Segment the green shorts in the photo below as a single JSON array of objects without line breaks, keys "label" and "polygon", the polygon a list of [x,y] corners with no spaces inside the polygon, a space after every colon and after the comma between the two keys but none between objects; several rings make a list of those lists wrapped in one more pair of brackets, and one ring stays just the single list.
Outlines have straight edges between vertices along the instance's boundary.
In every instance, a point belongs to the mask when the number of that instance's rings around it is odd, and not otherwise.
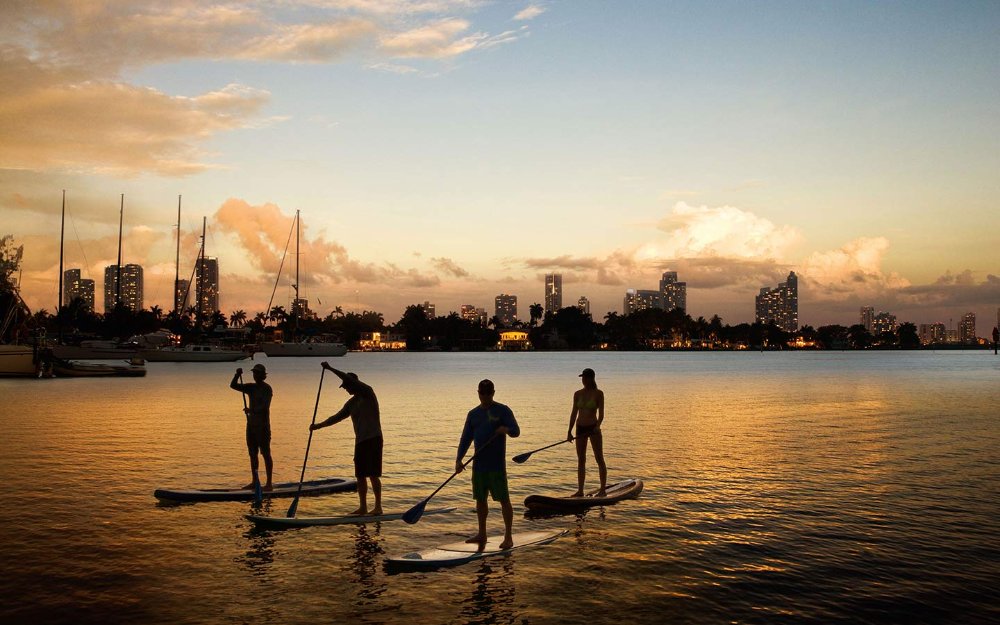
[{"label": "green shorts", "polygon": [[485,501],[488,493],[494,501],[502,501],[509,500],[509,495],[507,479],[507,475],[505,471],[499,471],[479,472],[473,471],[472,478],[473,493],[475,501]]}]

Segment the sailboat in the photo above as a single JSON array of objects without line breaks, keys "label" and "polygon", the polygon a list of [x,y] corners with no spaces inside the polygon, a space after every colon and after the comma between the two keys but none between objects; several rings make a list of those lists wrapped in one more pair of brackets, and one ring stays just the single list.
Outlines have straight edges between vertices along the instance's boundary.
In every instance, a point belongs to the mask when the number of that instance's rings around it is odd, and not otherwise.
[{"label": "sailboat", "polygon": [[[346,355],[348,349],[346,345],[341,342],[333,342],[311,339],[287,341],[278,341],[261,343],[260,350],[269,357],[302,357],[307,356],[330,357],[338,357]],[[295,315],[296,328],[291,338],[297,339],[297,325],[299,316],[304,308],[303,303],[299,296],[299,243],[300,221],[299,211],[296,211],[295,223],[296,233],[296,270],[295,281],[293,285],[295,296],[293,310],[297,308],[299,313]],[[280,280],[280,269],[278,277]]]}]

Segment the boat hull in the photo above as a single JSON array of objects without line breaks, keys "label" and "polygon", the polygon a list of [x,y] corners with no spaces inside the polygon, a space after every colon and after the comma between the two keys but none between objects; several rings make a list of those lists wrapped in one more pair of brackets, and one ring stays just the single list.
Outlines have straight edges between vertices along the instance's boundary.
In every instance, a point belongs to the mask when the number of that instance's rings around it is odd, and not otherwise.
[{"label": "boat hull", "polygon": [[346,355],[348,351],[347,346],[341,343],[327,343],[320,342],[316,343],[262,343],[260,350],[270,358],[275,357],[307,357],[311,356],[324,357],[338,357]]},{"label": "boat hull", "polygon": [[182,348],[165,348],[150,350],[144,350],[140,351],[140,357],[151,362],[231,362],[249,358],[249,354],[240,350],[232,350],[217,348],[213,346],[189,346]]},{"label": "boat hull", "polygon": [[0,376],[25,377],[37,377],[38,373],[35,354],[31,345],[0,345]]},{"label": "boat hull", "polygon": [[91,363],[71,361],[54,361],[53,366],[53,373],[58,377],[142,377],[146,375],[146,369],[143,365]]}]

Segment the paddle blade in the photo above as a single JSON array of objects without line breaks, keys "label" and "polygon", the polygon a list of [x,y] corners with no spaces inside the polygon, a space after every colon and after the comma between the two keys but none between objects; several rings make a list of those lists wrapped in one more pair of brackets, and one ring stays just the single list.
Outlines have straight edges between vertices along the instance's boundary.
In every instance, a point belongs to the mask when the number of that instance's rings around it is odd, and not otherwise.
[{"label": "paddle blade", "polygon": [[408,524],[414,524],[418,522],[422,515],[429,499],[424,499],[413,507],[403,514],[402,519]]},{"label": "paddle blade", "polygon": [[519,464],[523,463],[531,456],[533,452],[526,452],[513,457],[512,461]]},{"label": "paddle blade", "polygon": [[287,511],[286,516],[288,518],[293,518],[295,517],[299,500],[297,495],[293,500]]}]

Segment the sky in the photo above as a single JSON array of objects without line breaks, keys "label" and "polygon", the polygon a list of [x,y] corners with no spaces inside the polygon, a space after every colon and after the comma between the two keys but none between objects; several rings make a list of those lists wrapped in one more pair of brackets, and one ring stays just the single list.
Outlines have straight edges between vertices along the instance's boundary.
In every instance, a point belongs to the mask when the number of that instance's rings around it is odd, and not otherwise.
[{"label": "sky", "polygon": [[180,275],[191,275],[206,217],[206,255],[219,258],[222,312],[264,310],[277,283],[274,305],[290,306],[294,244],[277,279],[296,211],[301,211],[300,291],[316,312],[376,310],[396,322],[407,305],[431,301],[441,315],[470,303],[492,313],[497,293],[517,294],[521,318],[530,304],[544,301],[544,273],[562,273],[565,306],[586,295],[596,320],[621,309],[626,288],[656,289],[661,272],[672,269],[687,286],[688,313],[734,324],[753,320],[755,294],[797,272],[801,324],[856,324],[861,305],[894,313],[902,321],[956,325],[963,314],[974,311],[983,337],[996,325],[1000,296],[1000,2],[761,2],[393,0],[285,0],[269,2],[5,0],[0,11],[0,230],[24,248],[21,293],[31,308],[54,310],[58,294],[60,211],[66,190],[65,265],[96,281],[100,309],[103,267],[116,261],[120,203],[124,194],[123,262],[144,265],[146,306],[172,307],[178,196],[182,205]]}]

